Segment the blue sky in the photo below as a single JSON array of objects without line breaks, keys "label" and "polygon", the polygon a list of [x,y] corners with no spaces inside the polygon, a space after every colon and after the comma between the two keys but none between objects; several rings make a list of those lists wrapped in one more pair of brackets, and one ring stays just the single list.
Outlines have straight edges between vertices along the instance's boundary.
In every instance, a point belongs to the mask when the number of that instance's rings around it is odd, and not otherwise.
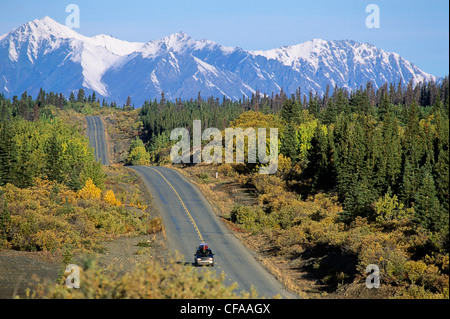
[{"label": "blue sky", "polygon": [[[142,0],[119,1],[115,0],[0,0],[0,34],[4,34],[28,21],[48,15],[60,23],[64,23],[68,14],[65,10],[67,5],[73,3],[80,7],[80,27],[77,32],[89,36],[100,34],[109,34],[123,40],[145,42],[163,37],[179,31],[184,31],[196,39],[208,39],[227,46],[237,46],[247,50],[263,50],[300,43],[315,38],[330,40],[350,39],[361,42],[367,42],[387,51],[396,52],[414,63],[424,71],[439,76],[449,75],[449,2],[445,0],[397,0],[393,1],[377,0],[226,0],[166,0],[162,1]],[[366,18],[369,14],[365,12],[366,6],[372,3],[380,7],[380,28],[367,28],[365,24]]]}]

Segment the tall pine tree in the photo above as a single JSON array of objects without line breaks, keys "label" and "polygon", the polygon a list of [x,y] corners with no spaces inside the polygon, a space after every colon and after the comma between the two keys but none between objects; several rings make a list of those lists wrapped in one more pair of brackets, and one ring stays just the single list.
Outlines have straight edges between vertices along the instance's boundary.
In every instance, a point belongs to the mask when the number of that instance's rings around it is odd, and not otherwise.
[{"label": "tall pine tree", "polygon": [[46,174],[49,180],[56,181],[60,183],[64,181],[63,153],[63,148],[60,141],[58,134],[54,130],[52,136],[47,140],[45,149],[46,159]]},{"label": "tall pine tree", "polygon": [[436,189],[432,175],[427,169],[424,174],[423,180],[415,196],[415,203],[414,207],[415,215],[414,220],[426,228],[432,231],[438,231],[444,228],[445,224],[448,223],[448,217],[447,213],[443,211],[436,194]]},{"label": "tall pine tree", "polygon": [[291,158],[292,161],[296,161],[298,156],[299,150],[298,151],[299,143],[297,135],[297,132],[292,122],[288,122],[288,123],[284,131],[282,136],[280,150],[282,154],[290,158]]},{"label": "tall pine tree", "polygon": [[14,126],[14,122],[8,121],[0,122],[0,187],[8,183],[12,183],[13,184],[16,179],[17,155],[17,146],[14,138],[15,132]]}]

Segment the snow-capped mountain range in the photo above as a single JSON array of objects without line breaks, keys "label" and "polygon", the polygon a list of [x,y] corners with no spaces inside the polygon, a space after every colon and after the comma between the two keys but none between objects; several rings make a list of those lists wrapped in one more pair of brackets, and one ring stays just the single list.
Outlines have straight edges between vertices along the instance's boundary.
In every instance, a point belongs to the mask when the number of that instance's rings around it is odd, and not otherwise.
[{"label": "snow-capped mountain range", "polygon": [[262,93],[277,93],[282,89],[289,94],[300,88],[305,93],[311,90],[323,93],[327,85],[355,89],[371,80],[377,88],[385,83],[403,82],[407,83],[412,79],[414,83],[425,82],[438,79],[424,72],[398,54],[384,51],[369,44],[345,40],[331,41],[316,39],[299,44],[266,51],[247,51],[237,47],[226,47],[209,40],[195,40],[183,32],[173,34],[162,39],[143,43],[123,41],[107,35],[86,37],[48,17],[44,17],[27,23],[0,37],[0,91],[9,97],[20,95],[25,91],[35,97],[40,89],[62,93],[67,97],[80,88],[121,104],[130,96],[137,107],[145,100],[159,99],[163,90],[167,99],[172,100],[176,98],[187,99],[196,98],[199,91],[203,97],[215,96],[236,99],[250,96],[258,90]]}]

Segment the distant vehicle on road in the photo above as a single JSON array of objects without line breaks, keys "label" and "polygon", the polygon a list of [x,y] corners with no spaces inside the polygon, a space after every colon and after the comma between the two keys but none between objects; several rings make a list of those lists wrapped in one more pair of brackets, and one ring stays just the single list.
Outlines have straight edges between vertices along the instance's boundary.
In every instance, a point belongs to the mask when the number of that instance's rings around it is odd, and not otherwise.
[{"label": "distant vehicle on road", "polygon": [[206,243],[203,243],[198,246],[196,253],[194,255],[194,263],[196,267],[201,266],[214,266],[214,255],[211,250]]}]

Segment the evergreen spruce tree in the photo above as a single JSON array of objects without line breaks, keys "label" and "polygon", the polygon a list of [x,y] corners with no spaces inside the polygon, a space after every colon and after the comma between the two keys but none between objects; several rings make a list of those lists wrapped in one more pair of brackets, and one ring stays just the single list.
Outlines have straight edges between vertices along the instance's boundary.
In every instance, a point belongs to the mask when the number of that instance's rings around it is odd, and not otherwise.
[{"label": "evergreen spruce tree", "polygon": [[434,167],[435,172],[435,181],[437,196],[444,210],[448,211],[450,207],[449,202],[449,152],[448,147],[441,151],[438,157],[438,161]]},{"label": "evergreen spruce tree", "polygon": [[74,103],[76,102],[76,100],[73,92],[70,93],[69,102]]},{"label": "evergreen spruce tree", "polygon": [[43,87],[41,87],[37,97],[36,102],[37,103],[42,106],[45,104],[45,95],[46,95],[44,90],[41,88]]},{"label": "evergreen spruce tree", "polygon": [[401,197],[405,202],[409,206],[414,199],[414,196],[417,191],[420,184],[420,168],[423,164],[422,161],[425,151],[427,142],[423,137],[419,123],[419,110],[416,101],[413,101],[408,112],[408,119],[403,138],[403,170],[402,174]]},{"label": "evergreen spruce tree", "polygon": [[333,160],[333,165],[336,172],[336,180],[338,193],[341,200],[345,199],[345,196],[349,189],[349,184],[351,184],[353,179],[351,172],[349,172],[348,161],[350,154],[349,146],[350,132],[350,122],[348,116],[342,113],[337,118],[335,125],[333,145],[334,145]]},{"label": "evergreen spruce tree", "polygon": [[320,111],[319,118],[320,118],[322,123],[325,124],[330,124],[335,122],[338,114],[338,110],[333,100],[329,98],[327,106],[321,113]]},{"label": "evergreen spruce tree", "polygon": [[353,216],[366,214],[370,205],[376,198],[377,192],[373,185],[374,166],[373,143],[372,138],[367,127],[363,120],[364,116],[360,117],[360,120],[354,121],[350,121],[347,116],[341,114],[338,118],[335,129],[333,160],[336,176],[337,190],[340,198],[344,203],[344,208]]},{"label": "evergreen spruce tree", "polygon": [[283,104],[281,110],[281,117],[287,122],[293,122],[294,125],[298,125],[301,121],[301,103],[293,100],[291,99],[286,99]]},{"label": "evergreen spruce tree", "polygon": [[395,83],[390,83],[389,88],[389,100],[391,104],[395,104],[396,98],[396,96]]},{"label": "evergreen spruce tree", "polygon": [[23,135],[21,149],[18,155],[17,168],[16,176],[15,185],[21,188],[25,188],[33,185],[33,179],[36,174],[33,170],[35,166],[31,162],[31,157],[32,151],[30,142],[26,135]]},{"label": "evergreen spruce tree", "polygon": [[316,117],[318,116],[320,110],[320,106],[318,101],[317,94],[314,97],[311,90],[309,96],[308,109],[307,107],[308,112]]},{"label": "evergreen spruce tree", "polygon": [[412,104],[414,100],[413,87],[413,85],[412,78],[408,83],[404,99],[404,103],[408,106]]},{"label": "evergreen spruce tree", "polygon": [[438,198],[443,208],[448,211],[449,209],[449,123],[448,116],[442,106],[440,101],[435,107],[433,112],[434,120],[434,124],[436,129],[435,133],[435,137],[433,141],[433,146],[434,150],[433,154],[434,158],[434,165],[432,165],[433,170],[432,170]]},{"label": "evergreen spruce tree", "polygon": [[63,153],[63,148],[60,141],[57,133],[53,132],[52,136],[47,140],[45,149],[46,159],[45,168],[46,166],[46,173],[49,180],[55,181],[61,183],[64,181]]},{"label": "evergreen spruce tree", "polygon": [[390,110],[390,104],[389,97],[387,93],[384,93],[382,97],[382,98],[378,112],[380,121],[383,121],[386,115]]},{"label": "evergreen spruce tree", "polygon": [[71,189],[76,191],[82,189],[84,185],[82,183],[80,180],[80,173],[81,169],[77,167],[75,167],[74,166],[68,175],[68,179],[67,186]]},{"label": "evergreen spruce tree", "polygon": [[426,228],[432,231],[438,231],[444,228],[445,224],[448,223],[448,215],[443,210],[436,195],[436,191],[434,181],[431,173],[427,169],[424,174],[423,180],[415,196],[415,203],[414,207],[415,215],[414,220]]},{"label": "evergreen spruce tree", "polygon": [[0,94],[0,126],[2,121],[3,123],[5,120],[5,122],[10,120],[12,116],[12,109],[9,102],[5,99],[2,98]]},{"label": "evergreen spruce tree", "polygon": [[381,131],[377,143],[376,149],[378,150],[377,165],[377,171],[375,175],[377,185],[381,194],[385,194],[389,191],[397,191],[399,186],[398,181],[401,173],[402,161],[402,151],[401,138],[398,131],[398,123],[392,112],[388,111],[381,125]]},{"label": "evergreen spruce tree", "polygon": [[331,163],[331,149],[328,140],[327,135],[319,124],[315,130],[314,135],[311,141],[311,147],[308,151],[307,160],[307,165],[303,173],[304,177],[312,179],[312,191],[315,192],[321,189],[330,189],[334,184],[334,174]]},{"label": "evergreen spruce tree", "polygon": [[86,99],[84,89],[80,88],[82,89],[79,89],[77,96],[77,102],[82,103],[84,103]]},{"label": "evergreen spruce tree", "polygon": [[28,95],[26,90],[22,95],[21,98],[18,103],[18,115],[26,119],[28,114]]},{"label": "evergreen spruce tree", "polygon": [[334,101],[336,109],[336,114],[342,114],[340,113],[349,114],[351,111],[348,98],[344,93],[343,89],[341,88],[339,89],[338,89],[336,94],[335,95]]},{"label": "evergreen spruce tree", "polygon": [[351,184],[346,195],[343,205],[345,209],[348,213],[351,219],[357,216],[367,217],[370,212],[370,206],[376,199],[375,195],[371,189],[369,180],[365,177],[361,175],[358,180],[355,173],[355,182]]},{"label": "evergreen spruce tree", "polygon": [[404,165],[402,177],[401,182],[401,197],[407,206],[407,207],[411,207],[414,200],[414,197],[418,189],[419,185],[419,169],[407,158]]},{"label": "evergreen spruce tree", "polygon": [[15,132],[13,122],[7,121],[3,121],[0,125],[0,187],[8,183],[14,184],[16,179],[17,165],[17,146],[14,139]]},{"label": "evergreen spruce tree", "polygon": [[298,147],[299,143],[297,135],[297,132],[295,128],[291,122],[288,122],[288,123],[284,131],[281,143],[280,150],[282,154],[290,158],[291,158],[292,161],[296,161],[296,160],[298,156]]}]

